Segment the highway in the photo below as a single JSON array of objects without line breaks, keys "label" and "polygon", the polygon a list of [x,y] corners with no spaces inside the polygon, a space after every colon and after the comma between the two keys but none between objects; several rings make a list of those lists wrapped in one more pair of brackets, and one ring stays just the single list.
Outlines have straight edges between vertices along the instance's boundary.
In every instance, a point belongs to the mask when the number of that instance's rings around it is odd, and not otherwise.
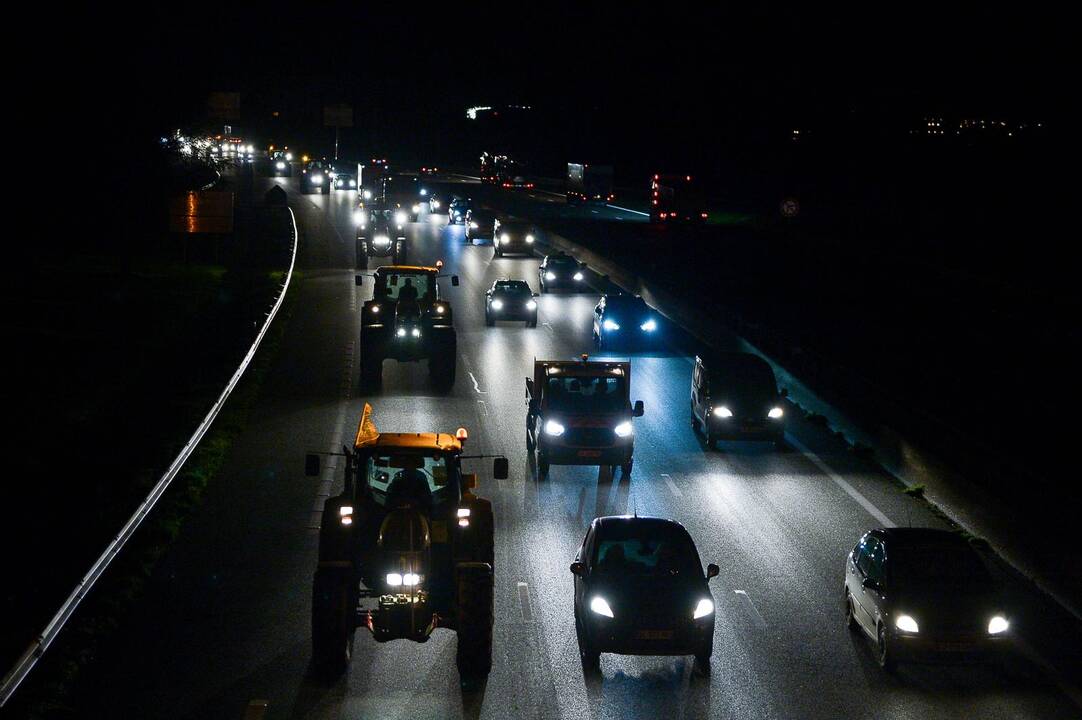
[{"label": "highway", "polygon": [[[496,277],[526,278],[537,291],[536,258],[494,258],[490,244],[464,246],[461,229],[432,216],[409,226],[410,262],[443,263],[462,283],[441,288],[454,307],[460,352],[456,385],[449,396],[433,394],[424,365],[385,363],[383,390],[375,397],[358,394],[358,309],[372,288],[354,286],[353,192],[300,196],[294,179],[256,179],[286,187],[302,233],[289,329],[249,423],[225,468],[155,574],[147,596],[122,632],[119,651],[94,666],[95,689],[81,698],[80,714],[119,718],[242,718],[250,701],[267,701],[267,718],[990,718],[1078,718],[1080,711],[1059,682],[1020,658],[1001,667],[904,666],[893,677],[878,670],[870,643],[845,629],[841,596],[844,558],[863,532],[882,523],[946,527],[923,503],[902,493],[898,484],[790,406],[789,450],[754,444],[728,444],[725,452],[710,452],[690,428],[688,404],[693,342],[677,333],[665,351],[632,354],[632,400],[644,400],[646,415],[636,421],[635,471],[631,479],[599,477],[597,469],[554,467],[548,480],[537,482],[525,448],[524,380],[535,358],[571,358],[592,350],[589,323],[598,292],[541,295],[539,326],[530,330],[517,323],[485,328],[483,292]],[[309,608],[320,509],[326,493],[339,490],[343,478],[332,460],[318,480],[303,476],[305,451],[334,451],[352,436],[364,402],[372,403],[378,428],[389,431],[470,430],[471,450],[504,453],[511,461],[511,478],[494,482],[489,464],[478,462],[481,495],[492,499],[496,518],[496,614],[494,668],[485,688],[463,695],[455,666],[455,635],[440,629],[426,645],[399,641],[379,646],[361,628],[348,676],[330,685],[310,674]],[[718,607],[712,673],[704,677],[693,670],[691,658],[602,657],[602,678],[585,682],[577,654],[569,566],[592,517],[633,512],[676,519],[694,536],[704,563],[716,562],[722,573],[710,584]],[[1038,634],[1049,632],[1036,613],[1015,623]]]}]

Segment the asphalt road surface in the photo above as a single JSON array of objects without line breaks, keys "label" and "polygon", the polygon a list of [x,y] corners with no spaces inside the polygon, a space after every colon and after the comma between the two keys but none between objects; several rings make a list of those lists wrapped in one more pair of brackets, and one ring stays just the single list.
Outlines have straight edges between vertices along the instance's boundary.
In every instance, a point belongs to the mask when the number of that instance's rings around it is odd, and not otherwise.
[{"label": "asphalt road surface", "polygon": [[[82,698],[80,713],[120,718],[240,718],[251,701],[265,701],[271,718],[813,718],[1078,718],[1080,709],[1052,676],[1022,658],[1003,667],[905,666],[893,677],[878,670],[869,643],[845,630],[842,607],[843,562],[864,530],[886,523],[943,526],[943,522],[827,432],[798,418],[790,407],[789,451],[765,445],[729,444],[724,452],[709,452],[689,427],[689,342],[678,337],[667,351],[632,354],[632,399],[645,401],[646,415],[636,421],[635,471],[631,479],[600,477],[596,469],[554,467],[548,480],[537,482],[525,449],[524,380],[535,358],[571,358],[592,350],[590,324],[597,293],[542,295],[537,329],[517,323],[485,328],[482,291],[497,277],[526,278],[536,290],[536,258],[494,258],[491,244],[465,246],[461,231],[432,216],[409,226],[410,262],[443,262],[462,284],[443,288],[454,306],[460,353],[456,386],[448,397],[432,393],[425,366],[386,362],[379,396],[357,394],[359,309],[372,287],[354,287],[353,192],[299,196],[295,179],[278,179],[288,190],[302,232],[290,327],[248,427],[218,480],[155,574],[148,596],[122,632],[121,653],[95,669],[95,691]],[[511,478],[494,482],[489,463],[477,462],[479,493],[492,499],[496,518],[496,612],[494,668],[484,689],[463,695],[455,665],[455,634],[439,629],[426,645],[401,641],[380,645],[358,629],[353,665],[336,684],[321,683],[310,672],[309,608],[321,501],[342,486],[332,459],[319,480],[303,476],[305,451],[337,449],[351,438],[365,401],[373,403],[377,427],[389,431],[451,431],[465,424],[473,451],[505,453],[511,460]],[[718,606],[712,674],[700,676],[689,658],[602,656],[602,678],[585,682],[576,650],[569,565],[592,517],[635,512],[678,519],[691,532],[704,563],[717,562],[722,574],[710,583]],[[1042,618],[1022,616],[1015,627],[1040,634]]]}]

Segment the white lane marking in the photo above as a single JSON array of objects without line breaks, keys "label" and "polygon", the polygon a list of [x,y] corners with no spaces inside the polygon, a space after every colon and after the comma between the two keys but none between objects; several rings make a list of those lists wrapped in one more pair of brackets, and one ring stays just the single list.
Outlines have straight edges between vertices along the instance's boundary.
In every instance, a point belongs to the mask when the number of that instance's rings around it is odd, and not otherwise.
[{"label": "white lane marking", "polygon": [[484,401],[478,400],[479,412],[482,417],[487,417],[488,415],[487,407]]},{"label": "white lane marking", "polygon": [[755,606],[747,592],[743,590],[734,590],[735,594],[741,597],[746,601],[746,605],[750,610],[756,625],[761,629],[765,629],[768,625]]},{"label": "white lane marking", "polygon": [[546,322],[543,322],[542,325],[550,334],[554,333],[554,330],[550,323]]},{"label": "white lane marking", "polygon": [[815,465],[837,485],[859,504],[885,527],[893,527],[897,525],[891,520],[870,501],[826,464],[823,460],[799,441],[789,436],[789,441],[810,461]]},{"label": "white lane marking", "polygon": [[533,623],[533,615],[531,601],[528,584],[525,582],[518,582],[517,585],[521,615],[523,623]]},{"label": "white lane marking", "polygon": [[673,481],[670,475],[662,473],[661,476],[664,480],[673,494],[676,498],[682,497],[683,493],[682,492]]},{"label": "white lane marking", "polygon": [[473,371],[467,371],[470,377],[475,390],[479,394],[487,394],[487,391],[483,391],[480,389],[478,381],[472,372]]},{"label": "white lane marking", "polygon": [[643,216],[649,217],[649,213],[639,211],[610,204],[606,204],[606,206],[615,209]]}]

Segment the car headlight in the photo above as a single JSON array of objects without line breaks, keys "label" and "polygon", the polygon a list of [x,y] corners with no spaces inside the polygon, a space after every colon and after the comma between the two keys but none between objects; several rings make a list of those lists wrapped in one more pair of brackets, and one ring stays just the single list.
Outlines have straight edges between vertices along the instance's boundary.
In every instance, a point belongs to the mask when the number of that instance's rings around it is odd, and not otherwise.
[{"label": "car headlight", "polygon": [[509,234],[505,233],[503,233],[500,237],[500,242],[504,243],[508,243],[511,239]]},{"label": "car headlight", "polygon": [[356,183],[357,184],[355,179],[350,179],[349,182],[349,186],[352,187],[356,187]]},{"label": "car headlight", "polygon": [[563,425],[553,420],[547,420],[544,426],[545,433],[554,437],[562,435],[564,433],[565,429]]},{"label": "car headlight", "polygon": [[895,626],[900,630],[911,633],[919,633],[919,628],[917,622],[911,616],[902,614],[895,619]]},{"label": "car headlight", "polygon": [[718,406],[713,411],[713,416],[721,418],[731,418],[733,415],[732,411],[728,408],[724,406]]},{"label": "car headlight", "polygon": [[704,598],[699,600],[693,613],[693,619],[698,619],[704,617],[713,613],[715,609],[714,604],[709,598]]},{"label": "car headlight", "polygon": [[371,308],[371,312],[373,313],[377,313],[377,315],[380,311],[380,306],[376,305],[372,305]]},{"label": "car headlight", "polygon": [[323,176],[318,174],[310,176],[310,181],[314,184],[322,184],[323,180]]},{"label": "car headlight", "polygon": [[276,164],[276,169],[283,170],[285,169],[287,163],[280,161],[279,160]]},{"label": "car headlight", "polygon": [[364,189],[363,194],[364,199],[369,200],[372,198],[372,194],[370,190],[365,190]]},{"label": "car headlight", "polygon": [[[470,222],[469,225],[470,229],[474,229],[475,230],[479,228],[478,224],[475,222]],[[456,213],[456,216],[458,216],[458,213]]]},{"label": "car headlight", "polygon": [[656,330],[657,324],[655,320],[650,319],[640,325],[640,329],[646,332],[652,332]]},{"label": "car headlight", "polygon": [[427,194],[427,189],[421,188],[419,194],[422,196],[426,196]]},{"label": "car headlight", "polygon": [[576,272],[573,276],[573,280],[579,281],[583,280],[583,274],[580,272]]},{"label": "car headlight", "polygon": [[784,413],[783,409],[780,407],[774,407],[768,412],[768,417],[772,419],[779,419],[783,417]]},{"label": "car headlight", "polygon": [[396,224],[401,225],[407,222],[408,217],[406,213],[402,211],[398,211],[395,215],[395,220]]},{"label": "car headlight", "polygon": [[418,204],[414,204],[412,208],[412,212],[415,213],[419,213],[422,207]]},{"label": "car headlight", "polygon": [[993,635],[1005,632],[1009,629],[1009,621],[1003,617],[998,615],[991,618],[988,625],[988,633]]},{"label": "car headlight", "polygon": [[399,337],[405,337],[407,333],[405,328],[398,328],[395,334]]},{"label": "car headlight", "polygon": [[535,239],[533,235],[528,233],[525,237],[525,241],[528,245],[533,243]]},{"label": "car headlight", "polygon": [[556,279],[556,274],[553,272],[549,271],[545,273],[545,279],[551,281]]},{"label": "car headlight", "polygon": [[614,615],[609,605],[605,599],[600,596],[595,596],[591,599],[590,606],[591,611],[595,613],[606,617],[613,618]]},{"label": "car headlight", "polygon": [[614,321],[610,319],[605,319],[602,324],[603,329],[609,331],[615,331],[620,329],[620,325]]},{"label": "car headlight", "polygon": [[529,310],[534,310],[537,308],[537,304],[535,300],[530,300],[526,302],[526,308]]},{"label": "car headlight", "polygon": [[421,329],[414,327],[411,332],[412,337],[417,338],[421,336]]},{"label": "car headlight", "polygon": [[373,240],[373,245],[389,246],[391,242],[389,236],[376,236]]},{"label": "car headlight", "polygon": [[614,429],[615,434],[619,437],[624,438],[630,436],[633,432],[633,427],[631,421],[626,421],[618,424]]},{"label": "car headlight", "polygon": [[436,313],[441,315],[445,313],[445,307],[442,305],[436,305],[435,308]]},{"label": "car headlight", "polygon": [[503,306],[503,302],[498,299],[493,299],[491,302],[491,307],[496,310],[500,310]]}]

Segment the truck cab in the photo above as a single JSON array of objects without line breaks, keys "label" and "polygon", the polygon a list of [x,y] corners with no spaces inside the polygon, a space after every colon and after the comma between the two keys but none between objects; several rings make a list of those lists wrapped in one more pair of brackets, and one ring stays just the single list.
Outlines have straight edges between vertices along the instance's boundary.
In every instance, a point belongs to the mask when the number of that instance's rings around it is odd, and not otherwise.
[{"label": "truck cab", "polygon": [[643,401],[630,402],[630,361],[591,361],[585,353],[579,361],[535,360],[533,377],[526,378],[527,431],[527,450],[537,454],[538,478],[546,478],[551,465],[595,465],[613,472],[620,465],[623,478],[629,478],[633,467],[634,430],[632,420],[643,415]]},{"label": "truck cab", "polygon": [[708,218],[708,213],[701,193],[696,186],[691,175],[664,174],[656,173],[651,177],[650,194],[650,222],[657,224],[690,223],[705,223]]}]

